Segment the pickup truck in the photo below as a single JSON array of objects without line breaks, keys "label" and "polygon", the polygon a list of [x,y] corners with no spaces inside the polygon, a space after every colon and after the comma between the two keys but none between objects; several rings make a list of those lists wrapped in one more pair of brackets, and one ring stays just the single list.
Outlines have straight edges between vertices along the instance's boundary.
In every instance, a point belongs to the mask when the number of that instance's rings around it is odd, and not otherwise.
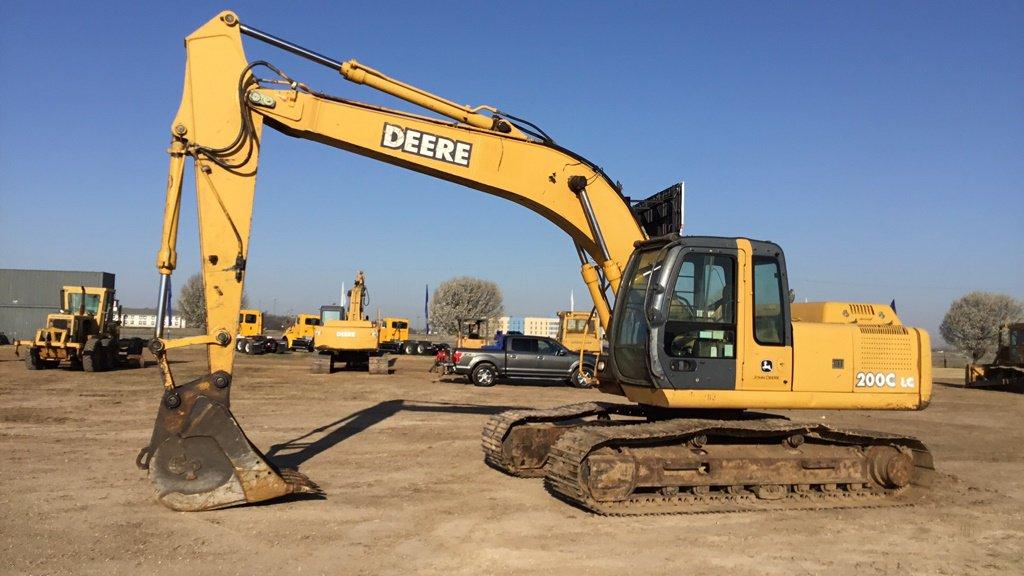
[{"label": "pickup truck", "polygon": [[447,371],[466,376],[477,386],[493,386],[499,379],[535,379],[568,381],[573,386],[583,388],[591,386],[589,382],[594,373],[595,355],[584,354],[582,368],[579,354],[570,351],[553,338],[519,335],[509,335],[498,339],[497,344],[480,349],[456,348],[449,357],[451,365]]}]

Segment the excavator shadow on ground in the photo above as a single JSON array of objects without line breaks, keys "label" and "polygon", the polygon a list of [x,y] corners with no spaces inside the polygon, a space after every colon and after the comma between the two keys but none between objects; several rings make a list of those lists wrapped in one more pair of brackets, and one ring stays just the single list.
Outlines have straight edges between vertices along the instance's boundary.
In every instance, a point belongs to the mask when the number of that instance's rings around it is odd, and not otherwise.
[{"label": "excavator shadow on ground", "polygon": [[419,412],[482,415],[488,416],[508,410],[521,409],[521,406],[503,406],[413,401],[396,399],[381,402],[375,405],[358,411],[330,423],[317,427],[302,435],[282,443],[274,444],[265,454],[268,460],[280,468],[298,469],[301,465],[319,454],[401,412]]}]

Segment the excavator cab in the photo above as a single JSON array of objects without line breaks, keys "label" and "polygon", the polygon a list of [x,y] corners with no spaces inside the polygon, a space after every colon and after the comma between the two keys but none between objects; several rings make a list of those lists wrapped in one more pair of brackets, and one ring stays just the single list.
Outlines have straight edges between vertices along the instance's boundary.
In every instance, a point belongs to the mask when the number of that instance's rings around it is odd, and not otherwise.
[{"label": "excavator cab", "polygon": [[[755,360],[766,381],[782,383],[791,380],[786,374],[793,336],[787,329],[790,315],[784,257],[781,249],[774,243],[732,238],[668,236],[647,242],[640,246],[627,268],[615,311],[610,336],[612,351],[606,377],[645,387],[677,389],[729,390],[738,388],[738,364]],[[753,307],[745,301],[752,292]]]}]

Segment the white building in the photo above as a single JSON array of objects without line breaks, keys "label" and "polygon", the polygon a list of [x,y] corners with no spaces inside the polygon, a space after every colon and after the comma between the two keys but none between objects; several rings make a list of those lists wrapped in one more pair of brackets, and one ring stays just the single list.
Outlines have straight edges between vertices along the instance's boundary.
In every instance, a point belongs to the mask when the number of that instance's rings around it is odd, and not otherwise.
[{"label": "white building", "polygon": [[[122,326],[132,328],[147,328],[156,326],[156,310],[151,308],[123,308],[121,318]],[[174,328],[186,328],[186,321],[180,316],[174,315],[170,317],[167,327]]]},{"label": "white building", "polygon": [[558,338],[559,319],[556,317],[523,317],[523,333],[527,335],[540,336]]}]

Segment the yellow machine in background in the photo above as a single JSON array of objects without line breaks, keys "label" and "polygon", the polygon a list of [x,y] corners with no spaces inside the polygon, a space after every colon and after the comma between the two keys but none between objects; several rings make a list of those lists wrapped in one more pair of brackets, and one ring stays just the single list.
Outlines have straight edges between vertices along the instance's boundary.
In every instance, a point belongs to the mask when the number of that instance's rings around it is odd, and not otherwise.
[{"label": "yellow machine in background", "polygon": [[388,365],[386,359],[381,357],[380,342],[380,331],[376,323],[369,320],[364,311],[368,303],[368,293],[365,283],[365,274],[358,270],[353,286],[348,292],[348,304],[346,318],[339,320],[328,320],[314,330],[315,350],[312,365],[312,373],[330,373],[334,370],[336,363],[343,362],[350,368],[360,369],[365,367],[372,373],[388,373]]},{"label": "yellow machine in background", "polygon": [[312,314],[299,314],[291,325],[283,333],[282,338],[285,344],[288,349],[301,349],[311,351],[314,349],[314,340],[316,328],[321,325],[321,320],[320,316]]},{"label": "yellow machine in background", "polygon": [[586,312],[563,311],[557,313],[559,320],[559,334],[558,339],[563,346],[574,352],[602,353],[602,342],[601,331],[596,315]]},{"label": "yellow machine in background", "polygon": [[69,361],[73,367],[91,372],[108,370],[124,366],[143,367],[142,352],[145,343],[139,338],[120,340],[120,323],[116,318],[119,308],[112,289],[96,287],[74,286],[64,286],[61,291],[62,312],[48,315],[45,327],[37,331],[34,340],[17,340],[15,351],[18,355],[20,347],[27,347],[26,367],[30,370],[58,367],[62,361]]},{"label": "yellow machine in background", "polygon": [[263,332],[263,316],[262,311],[250,309],[243,309],[239,311],[239,322],[238,335],[243,337],[261,335]]},{"label": "yellow machine in background", "polygon": [[390,342],[401,342],[409,340],[409,320],[405,318],[385,317],[378,320],[379,332],[379,339],[381,343]]},{"label": "yellow machine in background", "polygon": [[1000,327],[998,339],[998,345],[995,356],[992,362],[987,364],[968,364],[965,369],[965,387],[1004,387],[1024,393],[1024,323],[1009,323]]},{"label": "yellow machine in background", "polygon": [[455,348],[472,349],[479,349],[493,343],[493,334],[488,334],[490,322],[486,319],[461,319],[457,321],[458,325],[458,334]]},{"label": "yellow machine in background", "polygon": [[[176,263],[176,241],[186,157],[194,160],[208,326],[206,335],[176,340],[161,337],[165,308],[158,308],[158,333],[150,348],[160,361],[164,390],[151,441],[139,456],[165,506],[180,510],[205,510],[320,489],[300,472],[276,469],[246,438],[229,408],[234,354],[232,343],[248,264],[248,246],[263,127],[454,182],[513,201],[542,216],[567,233],[580,259],[581,272],[609,341],[609,354],[597,366],[601,391],[630,399],[634,404],[585,402],[546,410],[516,410],[494,415],[483,429],[484,458],[494,467],[521,476],[544,476],[549,492],[598,513],[619,514],[877,506],[912,501],[929,483],[933,470],[931,454],[916,438],[769,417],[760,410],[834,409],[921,410],[932,397],[929,335],[904,325],[882,305],[834,303],[791,308],[784,253],[777,244],[738,237],[679,236],[680,212],[645,200],[637,210],[598,165],[556,143],[538,126],[489,106],[466,107],[391,78],[355,61],[339,62],[241,23],[233,12],[223,12],[186,38],[187,61],[182,102],[171,127],[170,163],[161,247],[157,259],[163,301]],[[446,120],[374,106],[318,92],[264,61],[248,63],[241,43],[244,34],[336,70],[347,80],[396,96]],[[347,324],[327,322],[316,335],[317,349],[333,360],[336,343],[366,341],[339,349],[370,351],[378,337],[355,301]],[[185,384],[175,382],[166,352],[187,345],[207,346],[210,373]]]},{"label": "yellow machine in background", "polygon": [[235,340],[235,350],[250,355],[256,355],[282,353],[287,351],[283,341],[279,341],[264,334],[264,316],[261,311],[253,309],[241,309],[238,315],[238,328]]}]

